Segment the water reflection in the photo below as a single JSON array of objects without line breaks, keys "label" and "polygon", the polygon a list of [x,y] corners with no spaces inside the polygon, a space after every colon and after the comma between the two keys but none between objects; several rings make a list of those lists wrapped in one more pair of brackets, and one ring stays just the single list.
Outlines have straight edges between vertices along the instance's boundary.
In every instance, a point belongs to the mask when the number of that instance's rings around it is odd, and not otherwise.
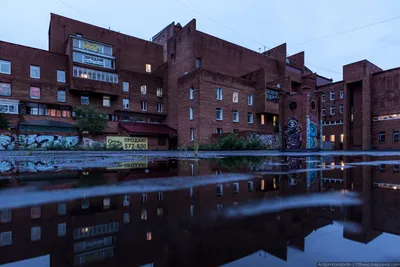
[{"label": "water reflection", "polygon": [[370,156],[337,158],[304,157],[258,158],[232,158],[209,160],[150,160],[146,162],[128,163],[105,169],[86,169],[82,171],[60,171],[56,173],[22,173],[2,179],[0,229],[0,264],[18,262],[28,266],[140,266],[255,266],[300,265],[336,259],[341,255],[325,253],[323,259],[312,253],[320,239],[327,243],[335,241],[335,245],[350,250],[355,242],[369,245],[358,249],[360,257],[366,256],[370,259],[394,260],[398,254],[375,252],[376,259],[367,249],[380,240],[389,240],[394,248],[400,244],[400,238],[389,237],[383,233],[400,234],[399,217],[397,210],[399,202],[398,180],[396,168],[365,165],[358,165],[350,168],[351,164],[372,161]]}]

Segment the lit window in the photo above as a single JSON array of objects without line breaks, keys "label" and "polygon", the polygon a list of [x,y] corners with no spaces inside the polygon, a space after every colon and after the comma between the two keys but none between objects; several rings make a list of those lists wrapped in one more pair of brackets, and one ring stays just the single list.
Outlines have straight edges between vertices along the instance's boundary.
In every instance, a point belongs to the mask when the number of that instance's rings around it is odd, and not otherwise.
[{"label": "lit window", "polygon": [[273,179],[273,188],[276,189],[277,188],[277,184],[275,176]]},{"label": "lit window", "polygon": [[216,128],[216,134],[222,134],[223,133],[223,129],[221,128]]},{"label": "lit window", "polygon": [[151,73],[152,72],[151,68],[151,64],[146,64],[146,72]]},{"label": "lit window", "polygon": [[30,98],[33,99],[40,99],[41,95],[40,88],[38,87],[30,87]]},{"label": "lit window", "polygon": [[148,198],[147,194],[142,194],[141,204],[142,202],[142,204],[146,204],[148,200]]},{"label": "lit window", "polygon": [[253,105],[253,96],[254,95],[250,94],[248,96],[248,105]]},{"label": "lit window", "polygon": [[254,190],[253,185],[253,181],[248,181],[248,192],[253,192],[253,188]]},{"label": "lit window", "polygon": [[222,88],[216,88],[216,99],[218,100],[222,100],[223,98],[222,91],[223,93]]},{"label": "lit window", "polygon": [[234,183],[233,184],[233,194],[238,194],[239,192],[239,184],[240,183],[236,182]]},{"label": "lit window", "polygon": [[57,70],[57,82],[64,83],[65,83],[65,71],[61,70]]},{"label": "lit window", "polygon": [[10,231],[8,232],[1,232],[0,235],[0,246],[2,246],[11,245],[12,243],[12,232]]},{"label": "lit window", "polygon": [[253,113],[249,112],[248,115],[248,123],[251,124],[253,123]]},{"label": "lit window", "polygon": [[158,101],[157,106],[157,112],[162,112],[163,111],[163,107],[162,103],[159,103]]},{"label": "lit window", "polygon": [[330,100],[334,100],[335,98],[335,92],[331,91],[330,94]]},{"label": "lit window", "polygon": [[129,92],[129,82],[125,82],[124,80],[123,85],[123,91],[125,92]]},{"label": "lit window", "polygon": [[142,95],[146,95],[147,93],[147,86],[146,85],[142,85],[141,88],[141,93]]},{"label": "lit window", "polygon": [[393,131],[393,142],[399,142],[399,131]]},{"label": "lit window", "polygon": [[233,111],[233,122],[239,122],[239,112],[237,111]]},{"label": "lit window", "polygon": [[66,91],[64,89],[60,89],[58,90],[57,91],[57,100],[58,102],[62,102],[65,103],[66,101]]},{"label": "lit window", "polygon": [[41,227],[32,227],[31,230],[31,241],[37,241],[41,239]]},{"label": "lit window", "polygon": [[123,217],[123,221],[125,224],[130,222],[130,217],[129,213],[124,213]]},{"label": "lit window", "polygon": [[343,104],[340,104],[340,113],[343,113]]},{"label": "lit window", "polygon": [[114,73],[111,73],[88,69],[80,67],[74,66],[73,69],[73,77],[88,79],[111,83],[118,84],[118,75]]},{"label": "lit window", "polygon": [[342,89],[340,92],[340,99],[343,99],[344,97],[344,92]]},{"label": "lit window", "polygon": [[326,95],[324,92],[322,95],[322,102],[325,102],[326,100]]},{"label": "lit window", "polygon": [[147,101],[141,101],[141,110],[143,111],[147,111]]},{"label": "lit window", "polygon": [[194,137],[195,139],[194,134],[194,128],[190,128],[190,141],[194,141]]},{"label": "lit window", "polygon": [[81,208],[84,209],[88,209],[90,205],[90,204],[89,200],[85,199],[81,201],[83,202],[82,203]]},{"label": "lit window", "polygon": [[194,89],[192,86],[190,89],[190,100],[193,100],[194,98]]},{"label": "lit window", "polygon": [[147,241],[151,241],[152,239],[152,232],[147,232],[146,235],[146,239]]},{"label": "lit window", "polygon": [[41,207],[32,207],[31,210],[31,218],[33,219],[37,219],[41,217]]},{"label": "lit window", "polygon": [[334,115],[335,113],[335,106],[330,106],[330,115]]},{"label": "lit window", "polygon": [[384,141],[385,143],[385,132],[380,132],[379,137],[379,142],[383,143]]},{"label": "lit window", "polygon": [[62,224],[58,224],[58,234],[59,238],[61,236],[65,236],[66,234],[66,223],[60,223]]},{"label": "lit window", "polygon": [[163,208],[157,208],[157,215],[158,217],[162,217],[163,215]]},{"label": "lit window", "polygon": [[223,119],[223,115],[222,108],[216,108],[216,120],[221,120]]},{"label": "lit window", "polygon": [[193,113],[194,111],[192,107],[190,107],[190,120],[193,120]]},{"label": "lit window", "polygon": [[104,199],[103,200],[103,208],[105,209],[109,209],[110,207],[110,198],[106,198]]},{"label": "lit window", "polygon": [[103,96],[103,106],[106,107],[110,107],[111,105],[110,100],[110,96]]},{"label": "lit window", "polygon": [[238,103],[238,92],[233,92],[233,103]]},{"label": "lit window", "polygon": [[123,109],[129,109],[130,107],[130,100],[129,99],[125,99],[124,97],[123,102]]},{"label": "lit window", "polygon": [[84,105],[89,105],[89,96],[87,95],[81,95],[81,104]]},{"label": "lit window", "polygon": [[201,68],[201,58],[196,58],[196,68]]},{"label": "lit window", "polygon": [[163,88],[157,88],[157,97],[162,97],[163,95]]},{"label": "lit window", "polygon": [[145,209],[141,211],[141,220],[147,220],[148,216],[147,218],[147,209],[146,211]]},{"label": "lit window", "polygon": [[216,196],[222,196],[223,194],[223,186],[220,184],[216,186]]},{"label": "lit window", "polygon": [[344,134],[341,134],[340,137],[340,143],[343,143],[344,141]]},{"label": "lit window", "polygon": [[30,68],[30,76],[31,78],[40,79],[40,67],[38,66],[31,65]]},{"label": "lit window", "polygon": [[158,201],[163,201],[163,192],[159,192],[158,195]]},{"label": "lit window", "polygon": [[265,125],[265,115],[263,114],[261,114],[261,125]]},{"label": "lit window", "polygon": [[326,140],[326,136],[324,134],[322,137],[322,141],[325,142]]},{"label": "lit window", "polygon": [[265,181],[263,178],[261,181],[261,190],[265,190]]},{"label": "lit window", "polygon": [[0,60],[0,73],[7,74],[11,74],[11,63],[10,61]]},{"label": "lit window", "polygon": [[278,117],[277,116],[273,116],[273,125],[274,127],[277,126],[278,122]]},{"label": "lit window", "polygon": [[123,206],[126,207],[130,206],[130,196],[124,196],[123,202]]},{"label": "lit window", "polygon": [[62,203],[58,204],[58,215],[61,216],[66,215],[66,203]]},{"label": "lit window", "polygon": [[330,135],[330,140],[331,142],[335,142],[335,135]]}]

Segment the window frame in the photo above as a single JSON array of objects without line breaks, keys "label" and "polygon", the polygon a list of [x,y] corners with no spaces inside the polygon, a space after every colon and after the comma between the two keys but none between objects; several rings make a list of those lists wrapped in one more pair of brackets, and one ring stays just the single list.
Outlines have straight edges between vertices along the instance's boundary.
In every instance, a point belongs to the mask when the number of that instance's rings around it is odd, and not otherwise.
[{"label": "window frame", "polygon": [[145,71],[146,69],[146,73],[152,73],[152,68],[151,64],[147,63],[146,62],[145,69],[146,67]]},{"label": "window frame", "polygon": [[[62,103],[66,103],[66,90],[64,89],[57,89],[57,102]],[[63,92],[64,96],[64,101],[60,100],[59,96],[59,92],[60,93]]]},{"label": "window frame", "polygon": [[122,91],[125,92],[129,92],[130,83],[127,81],[123,81],[122,84]]},{"label": "window frame", "polygon": [[141,85],[141,95],[147,95],[147,85]]},{"label": "window frame", "polygon": [[[379,135],[379,141],[380,143],[384,143],[386,140],[386,132],[380,132]],[[382,137],[383,135],[383,139]]]},{"label": "window frame", "polygon": [[[30,99],[40,100],[41,96],[41,88],[36,86],[30,86],[30,95],[29,93]],[[38,96],[33,96],[32,91],[33,93],[33,89],[38,89]]]},{"label": "window frame", "polygon": [[[10,75],[12,71],[11,68],[11,61],[0,59],[0,72],[1,74],[5,74]],[[9,67],[9,72],[3,72],[1,71],[3,63],[4,65],[8,65]]]},{"label": "window frame", "polygon": [[[216,108],[216,120],[218,121],[222,121],[223,119],[223,108]],[[218,118],[217,114],[218,116],[218,111],[220,111],[220,116],[221,114],[220,118]]]},{"label": "window frame", "polygon": [[335,100],[335,91],[330,91],[330,99],[331,101]]},{"label": "window frame", "polygon": [[[89,105],[90,103],[89,95],[87,94],[81,94],[80,100],[80,104],[83,105]],[[87,103],[85,103],[81,100],[83,100],[83,98],[87,98]]]},{"label": "window frame", "polygon": [[[0,235],[0,247],[11,245],[12,245],[12,231],[7,231],[5,232],[1,232]],[[5,242],[2,241],[6,239],[5,237],[8,237],[7,241]]]},{"label": "window frame", "polygon": [[323,93],[321,98],[321,102],[326,102],[326,95],[327,94]]},{"label": "window frame", "polygon": [[221,87],[217,87],[216,90],[216,100],[223,100],[223,88]]},{"label": "window frame", "polygon": [[[57,70],[57,82],[61,83],[65,83],[66,81],[66,72],[63,70]],[[64,75],[61,77],[64,79],[59,79],[59,74],[60,74]]]},{"label": "window frame", "polygon": [[340,99],[343,99],[344,97],[344,90],[340,90]]},{"label": "window frame", "polygon": [[194,141],[195,137],[194,128],[190,128],[190,141]]},{"label": "window frame", "polygon": [[189,109],[189,120],[193,120],[194,118],[194,109],[195,108],[191,107]]},{"label": "window frame", "polygon": [[[35,227],[31,227],[31,241],[40,241],[41,239],[41,227],[39,226],[33,226]],[[33,235],[35,234],[36,236]]]},{"label": "window frame", "polygon": [[[335,106],[330,106],[330,115],[335,115]],[[333,112],[332,113],[332,111],[333,111]]]},{"label": "window frame", "polygon": [[342,104],[340,104],[340,113],[342,114],[344,110],[344,105]]},{"label": "window frame", "polygon": [[157,112],[161,113],[162,111],[163,113],[163,103],[159,102],[157,102]]},{"label": "window frame", "polygon": [[[234,91],[232,95],[232,103],[239,103],[239,92],[238,91]],[[235,98],[236,95],[236,100]]]},{"label": "window frame", "polygon": [[252,94],[248,94],[248,105],[251,106],[253,105],[253,95]]},{"label": "window frame", "polygon": [[[248,112],[248,120],[248,124],[253,124],[254,120],[254,116],[252,112]],[[249,121],[250,118],[252,120]]]},{"label": "window frame", "polygon": [[128,110],[130,109],[130,99],[128,98],[123,98],[122,100],[123,104],[122,102],[123,109]]},{"label": "window frame", "polygon": [[147,105],[147,101],[146,100],[142,100],[141,103],[141,111],[147,111],[148,106]]},{"label": "window frame", "polygon": [[157,87],[157,97],[163,97],[163,88],[161,87]]},{"label": "window frame", "polygon": [[[239,111],[237,110],[233,110],[232,113],[233,117],[233,121],[234,123],[238,123],[239,121]],[[235,118],[235,114],[236,116],[236,121]]]},{"label": "window frame", "polygon": [[[111,97],[109,96],[103,95],[103,107],[111,107]],[[105,101],[108,101],[108,105],[105,105]]]},{"label": "window frame", "polygon": [[[400,132],[398,131],[393,131],[392,134],[392,142],[394,143],[398,143],[400,140]],[[394,137],[397,136],[397,138]]]},{"label": "window frame", "polygon": [[[40,66],[36,65],[30,65],[30,78],[36,79],[40,79]],[[35,70],[38,71],[38,77],[33,76],[33,75],[35,72]]]}]

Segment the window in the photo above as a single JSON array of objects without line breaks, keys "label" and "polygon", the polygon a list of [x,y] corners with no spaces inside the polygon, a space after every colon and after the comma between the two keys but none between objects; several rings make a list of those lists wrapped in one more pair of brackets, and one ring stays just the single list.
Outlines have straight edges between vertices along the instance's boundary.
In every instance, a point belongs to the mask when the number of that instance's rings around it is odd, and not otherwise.
[{"label": "window", "polygon": [[236,206],[240,203],[237,202],[233,202],[233,206]]},{"label": "window", "polygon": [[[112,47],[107,45],[91,42],[85,40],[74,38],[73,39],[73,46],[76,50],[76,48],[81,49],[100,54],[109,55],[107,56],[112,56]],[[77,33],[76,36],[78,37],[82,37],[82,34]]]},{"label": "window", "polygon": [[340,134],[340,143],[343,143],[344,141],[344,134]]},{"label": "window", "polygon": [[60,223],[62,224],[58,224],[58,235],[59,237],[67,235],[66,234],[66,223]]},{"label": "window", "polygon": [[195,136],[194,135],[194,128],[190,128],[190,141],[194,141]]},{"label": "window", "polygon": [[11,84],[7,83],[0,83],[0,96],[11,96]]},{"label": "window", "polygon": [[322,95],[322,102],[325,102],[326,100],[326,95],[324,92]]},{"label": "window", "polygon": [[343,113],[343,104],[340,104],[340,113]]},{"label": "window", "polygon": [[249,112],[248,115],[248,123],[251,124],[253,123],[253,113]]},{"label": "window", "polygon": [[190,100],[193,100],[194,98],[194,89],[192,86],[190,89]]},{"label": "window", "polygon": [[64,83],[65,83],[65,71],[61,70],[57,70],[57,82]]},{"label": "window", "polygon": [[163,208],[157,208],[157,215],[158,217],[162,217],[163,215]]},{"label": "window", "polygon": [[166,144],[166,137],[164,136],[159,136],[157,139],[157,144],[163,146],[167,145]]},{"label": "window", "polygon": [[104,68],[113,69],[115,68],[115,61],[111,59],[89,55],[86,53],[82,53],[77,51],[73,51],[73,62],[76,62],[84,64],[91,65]]},{"label": "window", "polygon": [[190,205],[190,214],[192,218],[194,215],[194,205]]},{"label": "window", "polygon": [[84,209],[88,209],[90,207],[90,203],[88,199],[84,199],[83,201],[82,199],[82,203],[81,208]]},{"label": "window", "polygon": [[239,192],[239,184],[240,183],[236,182],[234,183],[233,184],[233,194],[238,194]]},{"label": "window", "polygon": [[40,67],[38,66],[30,65],[30,76],[31,78],[40,79]]},{"label": "window", "polygon": [[221,128],[216,128],[216,134],[222,134],[223,133],[223,129]]},{"label": "window", "polygon": [[152,232],[147,232],[146,235],[146,239],[147,241],[151,241],[152,239]]},{"label": "window", "polygon": [[233,92],[233,103],[238,103],[238,92]]},{"label": "window", "polygon": [[274,115],[273,118],[273,125],[274,127],[277,126],[278,122],[278,117]]},{"label": "window", "polygon": [[141,110],[143,111],[147,111],[147,101],[141,101]]},{"label": "window", "polygon": [[380,132],[379,137],[379,142],[383,143],[384,141],[385,143],[385,132]]},{"label": "window", "polygon": [[344,92],[342,89],[340,92],[340,99],[343,99],[344,97]]},{"label": "window", "polygon": [[61,216],[66,215],[66,203],[59,203],[58,206],[58,215]]},{"label": "window", "polygon": [[146,95],[147,93],[147,86],[146,85],[142,85],[141,88],[141,93],[142,95]]},{"label": "window", "polygon": [[124,92],[129,92],[129,82],[124,81],[123,84],[122,82],[123,88],[122,87],[123,91]]},{"label": "window", "polygon": [[253,181],[248,181],[248,192],[253,192],[253,188],[254,190],[253,185]]},{"label": "window", "polygon": [[144,208],[141,212],[141,220],[147,220],[148,216],[147,218],[147,210],[145,209]]},{"label": "window", "polygon": [[218,211],[220,212],[223,211],[223,204],[217,204],[216,206]]},{"label": "window", "polygon": [[265,181],[263,178],[261,181],[261,190],[265,190]]},{"label": "window", "polygon": [[105,72],[74,66],[73,69],[73,77],[87,79],[100,81],[110,83],[118,84],[118,75],[114,73]]},{"label": "window", "polygon": [[130,196],[126,196],[128,195],[124,196],[123,201],[123,206],[125,207],[129,207],[130,205]]},{"label": "window", "polygon": [[151,73],[152,72],[151,68],[151,64],[146,64],[146,71],[147,73]]},{"label": "window", "polygon": [[265,125],[265,115],[263,114],[261,114],[261,125]]},{"label": "window", "polygon": [[39,227],[32,227],[31,230],[31,241],[37,241],[41,239],[41,227],[37,226]]},{"label": "window", "polygon": [[223,113],[222,108],[216,108],[216,120],[222,120],[223,118]]},{"label": "window", "polygon": [[32,207],[31,210],[31,218],[33,219],[37,219],[41,217],[41,207]]},{"label": "window", "polygon": [[235,133],[238,133],[240,131],[237,129],[233,129],[234,134]]},{"label": "window", "polygon": [[393,131],[393,142],[399,142],[399,131]]},{"label": "window", "polygon": [[384,172],[385,170],[385,164],[381,164],[380,167],[380,171]]},{"label": "window", "polygon": [[130,222],[130,217],[129,213],[124,213],[123,218],[123,222],[126,224]]},{"label": "window", "polygon": [[163,88],[157,88],[157,97],[162,97],[163,95]]},{"label": "window", "polygon": [[216,196],[222,196],[223,194],[223,186],[224,185],[220,184],[216,186]]},{"label": "window", "polygon": [[223,94],[222,88],[216,88],[216,99],[218,100],[222,100],[223,98],[222,92]]},{"label": "window", "polygon": [[326,116],[326,109],[324,108],[322,108],[322,116]]},{"label": "window", "polygon": [[399,172],[400,170],[400,165],[399,164],[395,164],[391,167],[393,168],[393,172]]},{"label": "window", "polygon": [[40,88],[38,87],[30,87],[30,98],[33,99],[40,99],[41,94],[40,92]]},{"label": "window", "polygon": [[146,204],[148,199],[147,194],[142,194],[141,201],[142,204]]},{"label": "window", "polygon": [[330,100],[334,100],[335,98],[335,92],[331,91],[330,94]]},{"label": "window", "polygon": [[110,100],[110,96],[103,96],[103,106],[106,107],[110,107],[111,105]]},{"label": "window", "polygon": [[81,95],[81,104],[84,105],[89,105],[89,95]]},{"label": "window", "polygon": [[117,222],[110,222],[112,223],[104,224],[100,224],[92,226],[74,229],[74,238],[75,240],[88,237],[102,235],[110,233],[114,233],[118,231],[119,229],[119,223]]},{"label": "window", "polygon": [[266,99],[267,101],[278,102],[279,98],[279,91],[268,89],[266,89]]},{"label": "window", "polygon": [[330,115],[334,115],[335,113],[335,106],[330,106]]},{"label": "window", "polygon": [[57,91],[57,100],[58,102],[62,102],[65,103],[66,101],[66,91],[64,89],[60,89],[58,90]]},{"label": "window", "polygon": [[11,63],[10,61],[0,60],[0,73],[7,74],[11,74]]},{"label": "window", "polygon": [[330,135],[330,140],[331,142],[335,142],[335,135]]},{"label": "window", "polygon": [[105,209],[109,209],[110,207],[110,198],[104,198],[103,201],[103,208]]},{"label": "window", "polygon": [[239,122],[239,112],[237,111],[233,111],[233,122]]},{"label": "window", "polygon": [[8,232],[1,232],[0,235],[0,246],[2,246],[11,245],[12,243],[12,232],[10,231]]},{"label": "window", "polygon": [[158,195],[158,199],[159,203],[161,201],[163,201],[163,192],[159,192]]},{"label": "window", "polygon": [[253,105],[253,96],[254,95],[250,94],[248,96],[248,105]]},{"label": "window", "polygon": [[190,107],[190,120],[193,120],[193,112],[194,112],[192,107]]},{"label": "window", "polygon": [[130,109],[130,100],[125,98],[123,100],[123,109]]},{"label": "window", "polygon": [[[190,187],[189,192],[190,197],[192,198],[194,196],[194,192],[193,187]],[[192,172],[192,176],[194,176],[194,172]],[[193,166],[194,168],[194,165]]]},{"label": "window", "polygon": [[323,135],[322,137],[322,141],[325,142],[326,140],[326,135]]},{"label": "window", "polygon": [[201,58],[196,58],[196,68],[201,68]]},{"label": "window", "polygon": [[158,102],[157,105],[157,112],[162,112],[163,111],[163,107],[162,103]]}]

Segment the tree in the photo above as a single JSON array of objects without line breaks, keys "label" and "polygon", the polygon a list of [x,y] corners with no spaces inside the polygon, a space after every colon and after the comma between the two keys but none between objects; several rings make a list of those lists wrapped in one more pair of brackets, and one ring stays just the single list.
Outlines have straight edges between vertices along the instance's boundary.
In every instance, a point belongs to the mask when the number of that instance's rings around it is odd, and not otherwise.
[{"label": "tree", "polygon": [[107,126],[107,122],[108,120],[106,115],[99,112],[94,108],[91,106],[86,106],[84,107],[83,106],[75,108],[76,118],[77,118],[76,123],[77,127],[82,131],[86,131],[92,134],[102,134]]},{"label": "tree", "polygon": [[2,113],[0,113],[0,129],[5,129],[9,128],[10,123],[6,115]]}]

